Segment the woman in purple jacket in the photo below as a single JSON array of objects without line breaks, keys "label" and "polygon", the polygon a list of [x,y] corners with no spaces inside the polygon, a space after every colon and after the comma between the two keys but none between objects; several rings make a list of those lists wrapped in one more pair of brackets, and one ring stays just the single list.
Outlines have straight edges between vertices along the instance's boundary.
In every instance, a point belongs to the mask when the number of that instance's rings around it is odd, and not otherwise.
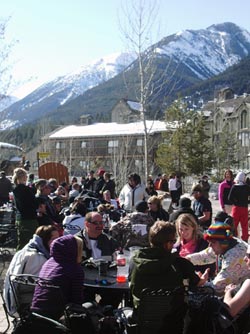
[{"label": "woman in purple jacket", "polygon": [[52,244],[50,252],[51,258],[45,262],[40,272],[39,277],[43,279],[49,279],[52,285],[61,287],[59,292],[58,289],[44,286],[38,284],[35,289],[31,309],[33,311],[53,319],[58,320],[63,314],[66,304],[71,303],[75,303],[81,305],[83,302],[83,286],[84,274],[83,269],[80,264],[82,257],[82,248],[83,244],[81,239],[72,235],[68,235],[57,238]]}]

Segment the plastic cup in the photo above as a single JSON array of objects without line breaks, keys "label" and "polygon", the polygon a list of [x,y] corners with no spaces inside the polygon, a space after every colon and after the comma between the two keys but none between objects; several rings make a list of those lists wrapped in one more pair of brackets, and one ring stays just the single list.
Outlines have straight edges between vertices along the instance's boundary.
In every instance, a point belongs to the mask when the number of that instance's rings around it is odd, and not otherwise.
[{"label": "plastic cup", "polygon": [[98,268],[99,272],[99,276],[107,276],[109,262],[107,261],[100,261]]}]

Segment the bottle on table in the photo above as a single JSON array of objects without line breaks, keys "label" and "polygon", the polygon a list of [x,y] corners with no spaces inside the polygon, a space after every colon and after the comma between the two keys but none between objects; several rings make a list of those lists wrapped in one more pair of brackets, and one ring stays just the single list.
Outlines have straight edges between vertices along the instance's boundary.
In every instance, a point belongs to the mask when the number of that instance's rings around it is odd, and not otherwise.
[{"label": "bottle on table", "polygon": [[125,255],[124,254],[122,251],[120,251],[117,256],[116,263],[117,261],[117,273],[116,280],[118,283],[122,283],[126,282],[128,274],[128,266]]}]

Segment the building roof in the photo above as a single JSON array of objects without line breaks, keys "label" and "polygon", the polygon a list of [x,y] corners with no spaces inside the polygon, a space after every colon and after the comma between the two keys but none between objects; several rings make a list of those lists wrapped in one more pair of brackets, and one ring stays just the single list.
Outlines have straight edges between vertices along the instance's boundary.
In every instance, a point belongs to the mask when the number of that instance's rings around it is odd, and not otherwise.
[{"label": "building roof", "polygon": [[[90,125],[81,126],[77,125],[71,125],[67,126],[55,131],[47,136],[46,137],[51,139],[62,138],[74,138],[79,137],[83,138],[96,137],[109,137],[113,136],[134,135],[144,135],[144,130],[143,121],[123,124],[113,122],[111,123],[97,123]],[[173,129],[176,127],[175,123],[167,123],[160,121],[147,120],[146,122],[149,135],[150,134],[162,132],[167,130],[165,129]]]},{"label": "building roof", "polygon": [[21,151],[22,151],[22,148],[18,146],[11,144],[3,142],[0,142],[0,148],[13,149],[17,149]]}]

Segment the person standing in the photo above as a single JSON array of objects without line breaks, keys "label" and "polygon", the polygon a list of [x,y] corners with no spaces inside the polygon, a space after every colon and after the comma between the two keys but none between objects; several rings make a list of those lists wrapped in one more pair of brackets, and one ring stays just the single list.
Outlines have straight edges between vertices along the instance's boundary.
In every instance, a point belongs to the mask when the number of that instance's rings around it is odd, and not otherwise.
[{"label": "person standing", "polygon": [[231,189],[228,198],[230,202],[231,200],[233,204],[232,211],[232,216],[234,220],[235,233],[236,237],[238,234],[237,230],[239,223],[241,224],[242,234],[241,239],[247,242],[248,242],[248,198],[250,195],[250,186],[248,186],[245,182],[245,173],[241,172],[240,172],[236,175],[235,180],[235,184],[233,185]]},{"label": "person standing", "polygon": [[38,226],[37,215],[37,202],[34,194],[31,188],[26,185],[27,179],[27,171],[22,168],[15,168],[13,176],[13,180],[15,187],[13,191],[14,203],[16,210],[16,216],[17,238],[17,250],[22,249],[29,241],[32,237],[36,230]]},{"label": "person standing", "polygon": [[177,183],[177,179],[175,174],[174,173],[169,176],[169,179],[168,184],[170,195],[172,200],[172,204],[176,206],[178,205],[177,202],[178,202],[178,198]]},{"label": "person standing", "polygon": [[0,174],[0,206],[7,203],[9,200],[9,192],[13,191],[12,190],[12,186],[11,182],[6,176],[5,172],[3,171],[1,171]]},{"label": "person standing", "polygon": [[208,181],[208,177],[207,175],[203,175],[200,181],[199,182],[199,183],[201,187],[203,192],[203,196],[208,199],[209,197],[209,195],[210,185]]},{"label": "person standing", "polygon": [[145,186],[141,184],[141,179],[139,175],[135,173],[133,173],[129,175],[128,179],[128,183],[124,185],[119,195],[119,202],[121,207],[125,210],[130,212],[135,211],[135,205],[140,201],[144,200],[149,197],[148,196],[145,190]]},{"label": "person standing", "polygon": [[105,171],[103,168],[99,168],[96,174],[97,174],[98,178],[95,183],[95,190],[96,196],[101,199],[102,197],[102,188],[104,187],[105,183],[104,175]]},{"label": "person standing", "polygon": [[212,221],[212,205],[210,200],[204,197],[202,190],[202,187],[198,184],[193,187],[192,192],[193,198],[194,196],[193,210],[195,214],[198,219],[198,224],[205,230],[209,227]]},{"label": "person standing", "polygon": [[228,170],[225,171],[224,175],[224,179],[219,185],[219,200],[222,211],[226,212],[227,214],[231,215],[232,207],[232,203],[228,198],[229,193],[234,183],[233,179],[233,175],[232,171],[228,169]]}]

